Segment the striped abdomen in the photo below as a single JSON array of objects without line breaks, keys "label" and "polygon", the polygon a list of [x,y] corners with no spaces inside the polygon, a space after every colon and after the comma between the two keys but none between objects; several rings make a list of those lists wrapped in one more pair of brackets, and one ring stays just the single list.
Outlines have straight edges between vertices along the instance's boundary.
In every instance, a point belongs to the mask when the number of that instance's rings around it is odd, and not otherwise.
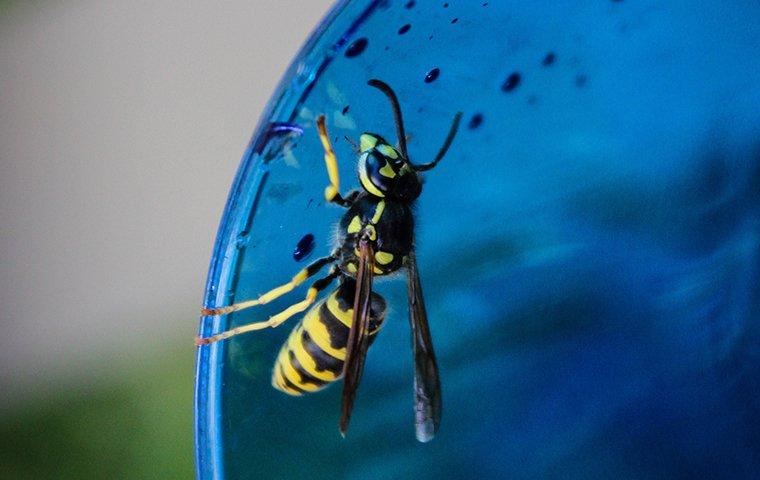
[{"label": "striped abdomen", "polygon": [[[298,325],[292,331],[279,353],[272,374],[272,385],[277,389],[291,395],[297,395],[318,390],[341,377],[343,368],[349,331],[352,320],[355,283],[353,279],[345,278],[342,284],[325,299],[313,306]],[[386,311],[385,300],[379,295],[373,292],[371,301],[370,342],[372,342],[384,319]]]}]

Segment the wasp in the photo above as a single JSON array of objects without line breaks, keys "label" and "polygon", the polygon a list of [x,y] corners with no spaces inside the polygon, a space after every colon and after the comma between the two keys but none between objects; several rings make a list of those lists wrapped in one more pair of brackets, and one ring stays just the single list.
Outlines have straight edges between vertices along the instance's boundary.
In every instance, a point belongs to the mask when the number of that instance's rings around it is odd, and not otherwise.
[{"label": "wasp", "polygon": [[[290,292],[329,265],[328,274],[310,284],[304,299],[263,321],[246,324],[209,337],[196,339],[196,344],[201,346],[247,332],[276,327],[295,315],[308,310],[300,322],[292,331],[279,352],[272,374],[272,386],[286,394],[298,395],[319,390],[342,377],[343,381],[340,433],[345,437],[368,349],[382,325],[387,311],[385,299],[372,290],[374,276],[387,276],[402,270],[406,271],[410,323],[413,342],[416,438],[423,443],[431,440],[438,430],[442,408],[439,372],[432,342],[415,253],[413,204],[422,192],[420,173],[434,168],[445,155],[456,135],[462,112],[456,114],[444,143],[432,162],[414,165],[409,158],[406,135],[399,101],[393,89],[382,81],[373,78],[367,83],[388,97],[394,117],[398,146],[394,147],[378,134],[364,133],[360,136],[357,172],[361,188],[341,196],[337,160],[327,132],[324,114],[317,119],[317,130],[323,149],[329,183],[324,192],[327,201],[347,209],[338,224],[335,247],[329,255],[318,259],[300,271],[289,281],[253,299],[218,308],[203,308],[202,315],[222,315],[267,303]],[[338,285],[325,299],[317,301],[319,294],[337,279]]]}]

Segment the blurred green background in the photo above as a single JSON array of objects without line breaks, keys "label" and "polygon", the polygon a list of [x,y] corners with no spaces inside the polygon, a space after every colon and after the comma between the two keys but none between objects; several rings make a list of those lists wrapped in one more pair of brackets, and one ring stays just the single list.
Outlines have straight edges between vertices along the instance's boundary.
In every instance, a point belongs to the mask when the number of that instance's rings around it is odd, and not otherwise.
[{"label": "blurred green background", "polygon": [[40,395],[31,395],[25,404],[4,412],[0,420],[0,468],[3,478],[190,478],[194,473],[192,424],[193,354],[192,349],[171,347],[171,355],[159,356],[148,354],[136,364],[114,365],[112,375],[94,380],[85,385],[65,387]]},{"label": "blurred green background", "polygon": [[285,68],[331,2],[287,0],[213,2],[35,1],[0,1],[0,321],[5,333],[0,339],[0,479],[57,478],[189,478],[193,476],[193,396],[197,315],[215,233],[231,181],[256,121]]}]

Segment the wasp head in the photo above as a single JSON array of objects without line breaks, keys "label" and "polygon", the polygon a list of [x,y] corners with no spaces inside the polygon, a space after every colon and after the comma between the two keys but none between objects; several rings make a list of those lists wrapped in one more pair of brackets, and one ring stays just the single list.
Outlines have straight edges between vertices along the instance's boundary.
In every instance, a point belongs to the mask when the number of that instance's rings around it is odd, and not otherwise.
[{"label": "wasp head", "polygon": [[371,133],[363,133],[360,138],[360,156],[358,164],[358,175],[362,186],[369,193],[378,197],[385,197],[404,202],[413,202],[421,193],[421,183],[416,171],[408,160],[404,158],[400,152],[381,137]]}]

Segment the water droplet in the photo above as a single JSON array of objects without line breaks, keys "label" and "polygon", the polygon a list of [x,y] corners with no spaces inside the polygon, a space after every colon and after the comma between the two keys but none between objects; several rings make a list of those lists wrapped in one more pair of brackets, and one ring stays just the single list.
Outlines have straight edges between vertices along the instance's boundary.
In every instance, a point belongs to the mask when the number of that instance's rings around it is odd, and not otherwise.
[{"label": "water droplet", "polygon": [[314,249],[316,245],[313,234],[306,234],[299,241],[296,246],[293,252],[293,258],[297,261],[301,261],[310,255]]},{"label": "water droplet", "polygon": [[345,115],[348,113],[350,106],[351,105],[348,105],[344,106],[341,112],[344,116]]},{"label": "water droplet", "polygon": [[454,24],[458,22],[458,18],[453,18],[451,21],[452,24]]},{"label": "water droplet", "polygon": [[410,9],[414,7],[416,2],[414,0],[410,0],[405,4],[405,8],[408,9]]},{"label": "water droplet", "polygon": [[502,91],[506,92],[510,92],[516,89],[519,85],[521,81],[521,76],[519,72],[512,72],[507,78],[504,82],[501,87]]},{"label": "water droplet", "polygon": [[542,61],[542,65],[544,66],[548,66],[552,65],[555,61],[556,59],[556,55],[552,52],[548,52]]},{"label": "water droplet", "polygon": [[482,114],[480,113],[475,113],[471,118],[468,124],[468,128],[472,130],[473,129],[477,129],[482,123],[484,118]]},{"label": "water droplet", "polygon": [[245,232],[237,235],[235,243],[235,247],[238,249],[242,249],[246,247],[249,243],[250,237],[247,232]]},{"label": "water droplet", "polygon": [[426,74],[425,79],[424,78],[425,83],[430,83],[436,80],[438,77],[440,73],[440,69],[436,67],[431,70]]},{"label": "water droplet", "polygon": [[409,24],[405,24],[398,30],[398,34],[401,35],[402,35],[408,32],[411,27],[411,25]]},{"label": "water droplet", "polygon": [[575,77],[575,84],[578,88],[582,88],[586,86],[588,80],[587,76],[583,74],[580,74]]},{"label": "water droplet", "polygon": [[368,44],[367,38],[363,37],[358,39],[349,45],[345,52],[345,56],[348,58],[352,58],[357,56],[361,54],[366,48]]}]

